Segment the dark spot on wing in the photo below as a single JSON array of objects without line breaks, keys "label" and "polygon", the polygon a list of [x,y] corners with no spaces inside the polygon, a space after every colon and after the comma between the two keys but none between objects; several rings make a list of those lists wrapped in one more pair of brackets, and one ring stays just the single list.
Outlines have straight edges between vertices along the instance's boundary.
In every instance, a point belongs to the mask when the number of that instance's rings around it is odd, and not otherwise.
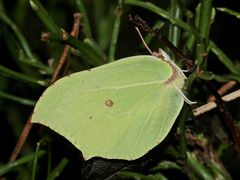
[{"label": "dark spot on wing", "polygon": [[94,116],[90,116],[89,119],[92,119],[93,117]]},{"label": "dark spot on wing", "polygon": [[105,102],[105,105],[109,107],[112,107],[113,105],[113,101],[111,99],[107,99]]}]

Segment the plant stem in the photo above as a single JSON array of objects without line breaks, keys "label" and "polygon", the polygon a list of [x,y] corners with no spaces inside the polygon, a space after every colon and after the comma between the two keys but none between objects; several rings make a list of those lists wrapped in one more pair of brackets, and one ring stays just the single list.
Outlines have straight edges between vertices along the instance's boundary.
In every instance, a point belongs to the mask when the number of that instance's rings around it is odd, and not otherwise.
[{"label": "plant stem", "polygon": [[210,173],[198,160],[195,154],[193,153],[187,152],[187,163],[188,165],[193,171],[195,173],[204,180],[213,180],[213,179]]},{"label": "plant stem", "polygon": [[32,112],[28,119],[23,129],[16,145],[10,157],[9,162],[11,162],[15,161],[20,152],[22,148],[24,143],[25,143],[26,139],[27,138],[32,127],[31,119],[32,117]]},{"label": "plant stem", "polygon": [[42,33],[41,37],[42,41],[51,40],[62,42],[68,44],[77,49],[80,50],[80,51],[84,58],[94,65],[97,66],[104,64],[106,61],[105,57],[101,56],[97,50],[88,44],[84,43],[76,38],[73,38],[75,37],[69,35],[68,33],[64,32],[60,34],[55,33],[43,32]]},{"label": "plant stem", "polygon": [[[202,0],[201,2],[200,15],[199,20],[198,27],[200,42],[197,46],[196,51],[196,60],[199,65],[201,65],[206,59],[208,51],[207,53],[207,51],[209,44],[209,33],[211,25],[212,11],[212,4],[213,0]],[[205,69],[203,66],[202,69]]]},{"label": "plant stem", "polygon": [[114,22],[112,35],[110,47],[109,54],[109,62],[111,62],[115,60],[115,54],[116,46],[118,38],[120,28],[121,18],[123,12],[122,7],[122,0],[119,0],[118,6],[117,6],[115,14],[116,14],[115,20]]},{"label": "plant stem", "polygon": [[0,91],[0,97],[12,100],[13,101],[23,104],[23,105],[34,106],[36,102],[34,100],[23,98],[9,94],[2,91]]},{"label": "plant stem", "polygon": [[43,86],[47,86],[47,82],[46,82],[43,80],[38,80],[36,79],[23,74],[16,72],[1,65],[0,66],[0,74],[7,77],[14,79],[23,81],[24,82],[29,82],[37,84]]},{"label": "plant stem", "polygon": [[[11,162],[6,165],[1,167],[0,172],[0,177],[9,172],[13,169],[28,162],[33,160],[35,156],[35,152],[34,154],[27,155],[23,157],[18,160],[14,161],[16,162]],[[40,150],[37,155],[38,159],[39,158],[46,154],[46,151]]]},{"label": "plant stem", "polygon": [[[69,52],[70,46],[71,45],[65,45],[64,49],[57,66],[55,70],[51,79],[51,83],[52,83],[57,80],[58,75],[59,77],[60,71],[65,63]],[[70,36],[76,37],[78,36],[80,23],[81,19],[81,15],[79,13],[75,13],[74,16],[74,24],[72,30],[70,34],[72,35]]]},{"label": "plant stem", "polygon": [[29,0],[29,2],[32,8],[40,19],[50,32],[57,33],[61,34],[61,30],[55,23],[46,10],[38,0]]},{"label": "plant stem", "polygon": [[[170,24],[169,31],[169,41],[171,41],[173,45],[175,45],[177,48],[179,43],[180,37],[180,28],[178,26]],[[180,8],[180,2],[175,0],[171,0],[171,3],[170,12],[173,17],[177,19],[181,19],[182,17],[182,8]]]},{"label": "plant stem", "polygon": [[34,156],[33,161],[32,172],[31,176],[31,180],[35,180],[36,172],[37,164],[38,156],[40,148],[41,142],[38,142],[37,145]]},{"label": "plant stem", "polygon": [[196,35],[198,35],[198,32],[193,27],[179,19],[177,19],[171,16],[168,12],[161,8],[160,8],[153,4],[148,2],[145,2],[137,0],[125,0],[124,3],[134,5],[140,7],[141,7],[148,10],[153,12],[162,17],[168,20],[174,25],[176,25]]},{"label": "plant stem", "polygon": [[179,132],[179,148],[180,154],[182,157],[183,159],[186,156],[187,148],[185,134],[185,122],[188,117],[190,109],[185,103],[184,106],[181,112],[179,123],[178,128],[179,126],[178,134]]},{"label": "plant stem", "polygon": [[85,29],[86,29],[86,35],[88,38],[92,38],[92,32],[88,18],[87,12],[85,7],[82,1],[83,0],[76,0],[76,4],[78,9],[82,16],[83,21]]},{"label": "plant stem", "polygon": [[0,12],[0,20],[4,23],[12,30],[19,42],[23,50],[30,60],[34,61],[35,59],[26,40],[22,33],[21,33],[19,29],[15,24],[15,23],[11,21],[12,20],[8,18],[7,15],[2,12]]},{"label": "plant stem", "polygon": [[51,69],[39,61],[38,58],[36,58],[32,52],[32,51],[24,36],[18,27],[7,15],[5,11],[5,9],[3,5],[2,0],[0,2],[0,19],[4,24],[8,26],[11,31],[12,31],[18,42],[20,46],[25,54],[25,55],[28,60],[23,59],[19,59],[25,62],[27,64],[29,64],[35,67],[37,67],[49,73],[53,72],[51,70]]},{"label": "plant stem", "polygon": [[233,73],[240,75],[240,69],[236,67],[237,66],[233,63],[232,62],[230,58],[228,58],[228,57],[216,44],[212,41],[210,41],[210,43],[211,51],[218,57],[219,61],[223,63],[228,70]]}]

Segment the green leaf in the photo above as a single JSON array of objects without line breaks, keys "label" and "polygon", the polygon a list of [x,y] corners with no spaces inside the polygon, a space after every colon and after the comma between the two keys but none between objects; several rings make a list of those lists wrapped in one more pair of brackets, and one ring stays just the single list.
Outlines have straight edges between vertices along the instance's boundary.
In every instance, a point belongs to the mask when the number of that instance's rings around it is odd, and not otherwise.
[{"label": "green leaf", "polygon": [[202,178],[200,179],[208,180],[212,180],[213,178],[207,168],[202,165],[198,160],[195,154],[193,153],[187,152],[187,164],[190,166],[194,173],[195,173],[200,177]]},{"label": "green leaf", "polygon": [[29,82],[41,85],[42,86],[47,86],[47,82],[46,82],[42,80],[38,80],[23,74],[16,72],[5,67],[1,65],[0,66],[0,74],[4,76],[6,76],[10,78],[11,78],[25,82]]},{"label": "green leaf", "polygon": [[84,39],[84,44],[88,46],[88,48],[89,46],[91,50],[95,52],[93,53],[96,53],[96,59],[101,59],[102,62],[101,63],[107,59],[107,58],[103,51],[95,41],[91,39],[87,38]]},{"label": "green leaf", "polygon": [[181,170],[181,168],[177,163],[170,161],[160,161],[162,162],[158,163],[158,165],[152,168],[151,171],[157,171],[167,169],[174,169]]},{"label": "green leaf", "polygon": [[[11,162],[5,165],[2,165],[0,168],[0,176],[1,176],[13,170],[17,167],[24,164],[29,162],[33,160],[35,156],[35,153],[28,155],[21,158],[20,159],[13,162]],[[37,155],[38,159],[39,158],[46,154],[46,151],[40,150]]]},{"label": "green leaf", "polygon": [[61,34],[61,30],[55,23],[46,10],[38,0],[29,0],[29,2],[32,8],[35,12],[39,18],[47,28],[50,32],[57,33]]},{"label": "green leaf", "polygon": [[24,104],[22,105],[34,106],[36,102],[33,100],[28,99],[16,96],[6,93],[2,91],[0,91],[0,96],[1,98],[5,98],[19,103]]},{"label": "green leaf", "polygon": [[63,170],[68,163],[70,161],[66,158],[63,158],[59,164],[55,167],[49,175],[48,174],[47,180],[53,180],[60,175]]},{"label": "green leaf", "polygon": [[197,76],[201,78],[201,79],[208,80],[215,80],[219,82],[227,82],[231,80],[233,80],[240,81],[240,79],[239,75],[233,74],[217,75],[209,71],[204,71],[202,72]]},{"label": "green leaf", "polygon": [[181,89],[184,83],[184,76],[177,66],[173,63],[164,61],[153,56],[134,56],[126,58],[89,70],[73,74],[58,81],[47,89],[39,100],[35,108],[32,120],[33,123],[40,123],[49,127],[63,136],[81,150],[86,160],[87,159],[98,156],[110,159],[125,159],[129,160],[141,157],[158,144],[163,141],[169,132],[179,113],[182,108],[184,102],[184,98]]},{"label": "green leaf", "polygon": [[222,12],[224,12],[228,14],[232,15],[239,19],[240,19],[240,12],[237,12],[227,8],[221,7],[217,8],[216,9]]},{"label": "green leaf", "polygon": [[229,71],[236,74],[240,74],[240,69],[237,68],[235,64],[233,64],[233,63],[223,51],[212,41],[210,41],[210,45],[211,49],[215,55],[219,58],[220,62],[222,62],[225,66],[225,67],[229,69]]}]

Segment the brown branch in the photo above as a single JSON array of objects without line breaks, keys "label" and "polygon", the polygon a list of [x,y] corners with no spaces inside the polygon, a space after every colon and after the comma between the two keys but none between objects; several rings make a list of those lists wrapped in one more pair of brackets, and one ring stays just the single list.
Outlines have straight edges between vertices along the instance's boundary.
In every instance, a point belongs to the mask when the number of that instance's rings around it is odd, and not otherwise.
[{"label": "brown branch", "polygon": [[193,61],[189,58],[181,53],[178,49],[178,48],[173,45],[166,37],[160,34],[157,30],[153,29],[142,19],[138,16],[136,14],[133,18],[131,15],[129,17],[131,22],[137,27],[142,30],[149,33],[154,37],[156,37],[167,47],[174,53],[177,58],[178,59],[184,64],[189,71],[193,72],[197,67]]},{"label": "brown branch", "polygon": [[22,148],[23,145],[32,127],[31,119],[32,117],[32,113],[31,113],[24,127],[24,129],[23,129],[18,141],[13,151],[9,160],[11,162],[15,161]]},{"label": "brown branch", "polygon": [[[221,86],[218,90],[218,92],[221,96],[228,92],[228,91],[234,87],[237,83],[237,81],[233,80],[230,81]],[[211,102],[216,100],[215,99],[214,96],[210,96],[207,101],[207,102]]]},{"label": "brown branch", "polygon": [[[32,117],[32,113],[31,113],[23,129],[16,145],[11,155],[9,160],[10,162],[15,161],[21,150],[27,138],[32,127],[31,119]],[[70,47],[69,45],[66,45],[64,48],[62,55],[60,58],[57,68],[55,70],[50,82],[52,83],[57,80],[57,79],[64,64],[68,55],[68,54]],[[81,17],[80,13],[75,13],[74,16],[74,22],[73,27],[71,33],[72,36],[77,37],[79,32],[79,28],[81,19]],[[42,36],[41,38],[43,38]]]},{"label": "brown branch", "polygon": [[[65,63],[67,58],[70,47],[70,45],[65,45],[64,49],[59,61],[57,68],[56,68],[51,80],[51,84],[52,83],[55,81],[56,81],[61,69],[62,69],[62,67]],[[81,15],[79,13],[75,13],[74,16],[74,24],[72,30],[70,34],[72,34],[70,35],[76,37],[78,36],[80,23]]]},{"label": "brown branch", "polygon": [[238,129],[234,120],[231,114],[225,104],[221,97],[218,93],[214,86],[212,85],[210,81],[205,81],[206,84],[209,89],[212,93],[216,100],[215,101],[219,110],[220,114],[222,115],[223,119],[227,126],[231,134],[233,143],[234,145],[235,150],[237,151],[238,155],[240,155],[240,135]]},{"label": "brown branch", "polygon": [[[193,110],[193,114],[196,116],[198,116],[213,109],[217,107],[217,105],[214,101],[215,101],[215,98],[214,96],[210,96],[214,98],[214,100],[208,103],[194,109]],[[229,102],[238,98],[240,98],[240,89],[237,90],[226,95],[222,97],[222,100],[225,102]]]}]

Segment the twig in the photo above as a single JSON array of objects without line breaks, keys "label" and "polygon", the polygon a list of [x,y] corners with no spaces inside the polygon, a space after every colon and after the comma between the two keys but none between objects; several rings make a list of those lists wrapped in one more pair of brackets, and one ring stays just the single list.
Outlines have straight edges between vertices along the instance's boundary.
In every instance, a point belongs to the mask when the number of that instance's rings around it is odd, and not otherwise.
[{"label": "twig", "polygon": [[15,161],[17,157],[20,152],[25,141],[28,136],[29,133],[32,127],[31,119],[32,117],[32,113],[31,113],[24,127],[16,145],[13,151],[9,160],[11,162]]},{"label": "twig", "polygon": [[221,97],[218,93],[214,86],[212,85],[210,81],[205,81],[205,82],[209,89],[215,97],[216,99],[215,101],[219,110],[219,111],[222,116],[222,117],[226,124],[231,134],[234,147],[240,157],[240,136],[239,131],[233,118],[231,114],[225,104]]},{"label": "twig", "polygon": [[[52,84],[55,80],[56,81],[61,69],[65,62],[67,58],[70,47],[70,45],[65,45],[64,49],[59,61],[57,68],[56,68],[52,77],[51,82]],[[81,15],[79,13],[75,13],[74,16],[74,24],[72,30],[70,34],[72,34],[70,35],[76,37],[78,36],[80,23]]]},{"label": "twig", "polygon": [[[31,121],[32,115],[32,113],[31,113],[24,127],[16,145],[13,151],[9,160],[10,162],[15,161],[21,150],[27,138],[32,127]],[[50,82],[52,83],[52,82],[56,81],[62,67],[65,61],[69,51],[70,46],[68,45],[67,44],[64,48],[62,55],[60,59],[57,67],[55,70]],[[79,32],[79,28],[81,17],[79,13],[75,13],[77,14],[74,14],[74,24],[71,33],[71,35],[77,37]]]},{"label": "twig", "polygon": [[135,15],[134,17],[129,16],[130,20],[134,25],[140,29],[149,33],[154,37],[156,37],[167,47],[171,50],[182,63],[186,66],[189,71],[194,71],[197,67],[193,61],[189,58],[182,54],[167,38],[162,35],[156,30],[152,29],[144,20],[139,17],[140,16]]},{"label": "twig", "polygon": [[[198,116],[213,109],[217,107],[217,104],[214,102],[210,102],[208,103],[203,105],[193,110],[193,114],[196,116]],[[228,102],[238,98],[240,97],[240,89],[238,90],[237,90],[222,97],[222,98],[224,102]]]},{"label": "twig", "polygon": [[[237,84],[237,81],[232,80],[228,82],[221,86],[218,90],[218,92],[221,96],[225,94]],[[207,102],[211,102],[215,100],[214,96],[211,95],[208,99]]]}]

